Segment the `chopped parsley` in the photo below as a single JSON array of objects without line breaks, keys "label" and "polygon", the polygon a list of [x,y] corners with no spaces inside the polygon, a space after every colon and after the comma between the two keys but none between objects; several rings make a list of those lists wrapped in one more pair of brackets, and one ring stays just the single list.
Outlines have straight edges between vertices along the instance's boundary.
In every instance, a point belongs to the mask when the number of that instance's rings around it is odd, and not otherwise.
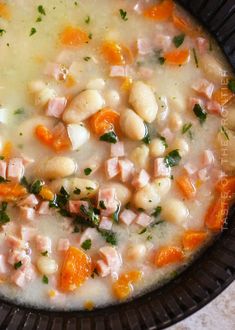
[{"label": "chopped parsley", "polygon": [[4,178],[5,177],[0,176],[0,183],[5,183],[10,181]]},{"label": "chopped parsley", "polygon": [[151,215],[152,216],[154,216],[156,218],[159,216],[162,210],[162,207],[160,206],[158,206]]},{"label": "chopped parsley", "polygon": [[29,192],[30,190],[30,185],[27,180],[25,176],[24,175],[21,179],[20,184],[21,182],[21,186],[22,184]]},{"label": "chopped parsley", "polygon": [[8,205],[6,202],[2,202],[2,205],[0,211],[0,225],[2,225],[9,222],[10,220],[10,219],[6,212],[7,208],[7,204]]},{"label": "chopped parsley", "polygon": [[84,250],[89,250],[90,249],[92,244],[91,239],[88,239],[84,241],[81,246]]},{"label": "chopped parsley", "polygon": [[193,55],[196,67],[198,68],[199,67],[199,63],[197,55],[195,48],[193,48]]},{"label": "chopped parsley", "polygon": [[120,207],[119,204],[116,210],[112,215],[112,220],[117,223],[118,223],[118,218],[120,210]]},{"label": "chopped parsley", "polygon": [[91,187],[86,187],[86,190],[91,191],[93,191],[95,189]]},{"label": "chopped parsley", "polygon": [[[52,208],[58,208],[63,209],[66,205],[70,197],[70,196],[67,192],[63,186],[62,186],[59,193],[56,196],[55,194],[54,200],[49,202],[49,207]],[[60,211],[61,213],[61,210]],[[62,212],[63,214],[63,211]]]},{"label": "chopped parsley", "polygon": [[30,36],[34,35],[37,31],[36,28],[32,27],[30,31],[29,37]]},{"label": "chopped parsley", "polygon": [[183,134],[187,133],[192,127],[192,123],[185,123],[182,128],[182,132],[181,130],[182,134]]},{"label": "chopped parsley", "polygon": [[193,107],[193,111],[196,116],[199,120],[200,124],[203,124],[205,121],[207,117],[207,113],[199,104],[195,104],[194,109]]},{"label": "chopped parsley", "polygon": [[87,176],[91,174],[92,173],[92,169],[90,168],[85,168],[84,170],[84,174]]},{"label": "chopped parsley", "polygon": [[228,87],[234,94],[235,92],[235,79],[230,79],[228,83]]},{"label": "chopped parsley", "polygon": [[178,165],[181,159],[181,157],[178,150],[174,150],[170,152],[164,159],[164,161],[167,167],[173,167]]},{"label": "chopped parsley", "polygon": [[44,284],[48,284],[49,282],[49,280],[47,276],[45,275],[44,276],[43,274],[42,281]]},{"label": "chopped parsley", "polygon": [[91,58],[92,57],[87,56],[83,58],[84,60],[84,61],[88,62]]},{"label": "chopped parsley", "polygon": [[88,24],[89,24],[91,20],[89,15],[87,15],[85,19],[85,23]]},{"label": "chopped parsley", "polygon": [[89,33],[88,38],[91,39],[92,39],[93,35],[92,33]]},{"label": "chopped parsley", "polygon": [[45,251],[40,253],[42,254],[40,255],[44,256],[48,256],[48,251]]},{"label": "chopped parsley", "polygon": [[153,236],[152,235],[148,235],[146,239],[149,241],[152,240]]},{"label": "chopped parsley", "polygon": [[112,245],[117,245],[117,237],[115,232],[111,231],[103,230],[99,230],[99,231],[104,239],[105,239],[106,242]]},{"label": "chopped parsley", "polygon": [[99,210],[95,208],[90,205],[88,208],[83,205],[81,205],[80,208],[81,214],[82,212],[83,219],[81,219],[82,217],[79,218],[78,220],[78,217],[76,218],[78,222],[79,219],[83,225],[84,223],[84,219],[88,226],[91,225],[92,227],[97,226],[98,226],[99,222]]},{"label": "chopped parsley", "polygon": [[224,135],[227,140],[230,140],[229,136],[224,126],[221,126],[221,131]]},{"label": "chopped parsley", "polygon": [[117,144],[118,138],[115,132],[114,131],[110,131],[110,132],[103,134],[105,135],[100,136],[100,141],[102,141],[115,144],[116,142]]},{"label": "chopped parsley", "polygon": [[173,40],[172,40],[176,48],[179,48],[183,43],[185,38],[185,34],[183,33],[181,34],[180,34],[174,37]]},{"label": "chopped parsley", "polygon": [[0,29],[0,36],[3,36],[4,33],[6,33],[6,30],[4,29]]},{"label": "chopped parsley", "polygon": [[36,195],[39,194],[44,184],[45,183],[41,180],[37,180],[33,182],[30,188],[30,191],[31,193]]},{"label": "chopped parsley", "polygon": [[79,195],[81,194],[81,189],[77,188],[75,188],[73,192],[74,194]]},{"label": "chopped parsley", "polygon": [[14,265],[14,269],[17,269],[21,267],[22,266],[22,262],[20,260],[18,263],[17,261]]},{"label": "chopped parsley", "polygon": [[160,56],[159,58],[158,56],[158,60],[161,66],[162,65],[165,63],[166,59],[164,57]]},{"label": "chopped parsley", "polygon": [[127,12],[122,9],[120,9],[119,12],[121,18],[125,21],[129,20],[128,19],[127,14]]},{"label": "chopped parsley", "polygon": [[141,235],[145,233],[146,233],[147,229],[148,228],[144,228],[137,234]]},{"label": "chopped parsley", "polygon": [[0,160],[4,160],[4,156],[0,156]]},{"label": "chopped parsley", "polygon": [[160,135],[158,136],[159,138],[162,142],[165,148],[168,148],[168,145],[166,141],[166,138]]},{"label": "chopped parsley", "polygon": [[151,142],[151,138],[149,133],[148,130],[145,136],[142,140],[146,145],[149,145]]},{"label": "chopped parsley", "polygon": [[38,12],[42,15],[46,16],[46,13],[44,7],[41,5],[39,5],[37,9],[38,9]]},{"label": "chopped parsley", "polygon": [[39,16],[36,20],[36,22],[41,22],[42,20],[43,19]]},{"label": "chopped parsley", "polygon": [[99,207],[104,210],[106,210],[105,202],[102,200],[99,202]]},{"label": "chopped parsley", "polygon": [[25,112],[24,108],[18,108],[18,109],[14,111],[14,115],[21,115],[25,113]]}]

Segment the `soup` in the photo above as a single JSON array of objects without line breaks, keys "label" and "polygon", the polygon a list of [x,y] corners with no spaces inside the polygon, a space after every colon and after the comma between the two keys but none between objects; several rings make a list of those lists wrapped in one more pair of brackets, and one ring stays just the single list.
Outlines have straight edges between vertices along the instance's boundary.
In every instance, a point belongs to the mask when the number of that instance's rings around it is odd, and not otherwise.
[{"label": "soup", "polygon": [[235,115],[234,102],[235,82],[218,48],[206,33],[180,8],[170,0],[156,1],[90,0],[82,1],[43,1],[22,1],[0,2],[0,197],[1,202],[0,217],[0,263],[1,295],[17,302],[49,308],[72,309],[88,309],[129,299],[175,276],[223,227],[235,184],[233,174],[235,167],[234,146]]}]

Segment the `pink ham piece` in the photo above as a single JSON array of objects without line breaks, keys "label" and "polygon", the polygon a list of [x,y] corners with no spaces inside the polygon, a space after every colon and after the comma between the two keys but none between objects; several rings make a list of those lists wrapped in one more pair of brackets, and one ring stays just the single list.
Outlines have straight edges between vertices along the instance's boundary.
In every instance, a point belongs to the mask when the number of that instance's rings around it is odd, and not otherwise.
[{"label": "pink ham piece", "polygon": [[31,221],[33,221],[35,217],[35,210],[33,208],[27,207],[20,207],[20,218],[24,220]]},{"label": "pink ham piece", "polygon": [[12,180],[10,181],[15,181],[19,182],[23,176],[24,174],[24,167],[22,158],[11,158],[8,164],[7,171],[7,179]]},{"label": "pink ham piece", "polygon": [[38,205],[39,201],[38,200],[34,194],[31,194],[29,195],[23,199],[18,202],[18,206],[23,206],[23,207],[27,206],[32,208]]},{"label": "pink ham piece", "polygon": [[215,84],[211,83],[205,79],[199,79],[197,82],[192,85],[192,89],[194,90],[205,97],[209,99],[211,99],[214,89],[214,85]]},{"label": "pink ham piece", "polygon": [[62,252],[64,252],[68,250],[70,246],[70,244],[69,239],[64,238],[60,238],[58,241],[57,246],[57,251]]},{"label": "pink ham piece", "polygon": [[119,158],[116,157],[108,159],[105,163],[105,172],[108,179],[111,179],[118,175],[119,172],[118,159]]},{"label": "pink ham piece", "polygon": [[138,52],[140,55],[144,55],[151,54],[153,51],[153,47],[150,41],[151,40],[145,39],[141,39],[141,38],[137,40],[137,46]]},{"label": "pink ham piece", "polygon": [[140,172],[135,174],[132,181],[132,185],[136,188],[134,189],[138,189],[142,188],[147,185],[150,179],[150,177],[148,173],[143,169],[141,170],[140,171]]},{"label": "pink ham piece", "polygon": [[34,163],[35,161],[34,159],[24,154],[25,153],[20,153],[20,157],[21,157],[23,161],[23,165],[26,166]]},{"label": "pink ham piece", "polygon": [[111,219],[107,217],[103,216],[100,221],[99,226],[100,229],[105,230],[111,230],[112,228],[112,224],[113,224]]},{"label": "pink ham piece", "polygon": [[223,107],[217,102],[213,100],[211,100],[206,103],[206,108],[208,112],[208,113],[217,115],[221,115],[223,111]]},{"label": "pink ham piece", "polygon": [[136,224],[137,224],[143,227],[147,227],[152,221],[152,218],[150,216],[143,212],[142,212],[140,213],[139,213],[136,219]]},{"label": "pink ham piece", "polygon": [[6,177],[7,163],[5,161],[1,160],[0,161],[0,177],[3,177],[1,178],[6,179]]},{"label": "pink ham piece", "polygon": [[60,81],[66,80],[68,73],[68,69],[63,65],[57,63],[53,63],[49,62],[51,63],[47,63],[46,67],[44,71],[44,74],[48,76],[53,77],[55,80]]},{"label": "pink ham piece", "polygon": [[110,271],[111,271],[109,266],[102,260],[101,259],[96,262],[96,266],[95,269],[97,270],[100,277],[105,277],[109,275],[110,275]]},{"label": "pink ham piece", "polygon": [[196,44],[197,48],[199,51],[200,55],[204,55],[207,51],[209,47],[208,47],[209,45],[207,39],[201,37],[197,37],[199,38],[196,38]]},{"label": "pink ham piece", "polygon": [[118,200],[116,198],[116,192],[114,188],[101,188],[100,190],[99,188],[98,199],[98,205],[99,207],[101,203],[104,204],[105,209],[101,208],[101,216],[109,216],[113,214],[117,209],[119,204]]},{"label": "pink ham piece", "polygon": [[94,228],[87,228],[82,234],[79,241],[80,245],[82,245],[84,241],[88,240],[89,238],[92,241],[96,240],[98,236],[98,233],[96,229]]},{"label": "pink ham piece", "polygon": [[190,97],[189,100],[189,108],[192,109],[193,109],[196,104],[200,105],[202,108],[204,105],[204,103],[202,99],[194,97]]},{"label": "pink ham piece", "polygon": [[186,163],[184,166],[184,168],[187,173],[187,174],[191,175],[195,174],[198,170],[196,166],[191,163]]},{"label": "pink ham piece", "polygon": [[168,128],[166,127],[165,129],[161,131],[160,135],[166,139],[166,143],[167,142],[171,143],[174,137],[174,133]]},{"label": "pink ham piece", "polygon": [[213,164],[214,162],[214,155],[212,151],[210,150],[206,150],[203,152],[202,159],[202,163],[203,167],[207,167]]},{"label": "pink ham piece", "polygon": [[128,77],[129,75],[129,67],[127,66],[111,66],[111,68],[109,76],[112,77]]},{"label": "pink ham piece", "polygon": [[67,101],[68,100],[64,97],[56,97],[54,98],[49,100],[49,101],[46,108],[45,113],[46,115],[51,117],[60,118],[64,111],[66,107]]},{"label": "pink ham piece", "polygon": [[21,226],[20,232],[22,240],[26,242],[31,241],[35,236],[37,232],[36,228],[31,227]]},{"label": "pink ham piece", "polygon": [[10,235],[6,237],[6,244],[7,244],[9,248],[14,249],[26,249],[28,246],[28,244],[22,240],[14,236]]},{"label": "pink ham piece", "polygon": [[81,206],[84,206],[87,210],[89,207],[89,203],[86,201],[74,200],[70,200],[69,203],[69,212],[74,213],[76,214],[81,213]]},{"label": "pink ham piece", "polygon": [[7,268],[6,260],[6,256],[1,254],[0,257],[0,275],[5,274],[6,274],[8,269]]},{"label": "pink ham piece", "polygon": [[16,263],[20,261],[22,262],[22,260],[26,257],[26,253],[25,250],[12,250],[14,251],[10,251],[8,256],[7,261],[10,265],[14,265]]},{"label": "pink ham piece", "polygon": [[25,273],[23,272],[19,269],[15,270],[11,277],[11,281],[19,287],[22,288],[25,286],[26,282]]},{"label": "pink ham piece", "polygon": [[171,168],[166,165],[164,159],[165,158],[156,158],[154,161],[154,177],[169,177],[171,174]]},{"label": "pink ham piece", "polygon": [[120,254],[118,252],[115,247],[107,246],[105,246],[101,248],[100,247],[99,252],[100,254],[103,259],[110,268],[111,272],[118,272],[121,266],[122,262]]},{"label": "pink ham piece", "polygon": [[50,238],[46,236],[37,235],[35,239],[36,245],[36,247],[39,252],[43,252],[48,251],[46,252],[51,253],[51,249],[52,243]]},{"label": "pink ham piece", "polygon": [[130,180],[131,180],[133,173],[134,168],[134,164],[129,160],[127,159],[123,159],[125,160],[119,160],[118,165],[119,163],[120,174],[120,178],[122,182],[126,182]]},{"label": "pink ham piece", "polygon": [[51,211],[50,205],[48,201],[42,201],[39,206],[37,210],[37,213],[40,215],[48,215],[52,212]]},{"label": "pink ham piece", "polygon": [[164,52],[168,50],[170,47],[172,42],[172,38],[169,36],[168,36],[161,34],[156,34],[153,40],[154,45],[157,49],[161,50],[160,49],[164,51]]},{"label": "pink ham piece", "polygon": [[124,144],[123,142],[118,142],[114,144],[111,144],[111,157],[123,157],[125,155]]},{"label": "pink ham piece", "polygon": [[128,226],[132,224],[137,216],[133,211],[126,209],[124,210],[120,213],[120,214],[119,218],[122,223]]}]

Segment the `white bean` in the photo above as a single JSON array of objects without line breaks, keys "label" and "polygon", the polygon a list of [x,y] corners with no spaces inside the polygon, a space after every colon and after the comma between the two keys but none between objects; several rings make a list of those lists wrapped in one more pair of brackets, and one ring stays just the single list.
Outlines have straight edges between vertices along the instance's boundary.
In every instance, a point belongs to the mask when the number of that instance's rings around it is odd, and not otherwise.
[{"label": "white bean", "polygon": [[172,131],[179,131],[181,129],[183,122],[181,117],[178,113],[174,112],[175,113],[171,113],[171,115],[169,117],[169,127],[170,127]]},{"label": "white bean", "polygon": [[201,57],[200,62],[201,67],[205,73],[207,78],[207,79],[212,80],[219,83],[221,82],[221,77],[223,77],[223,67],[221,63],[220,63],[218,59],[216,59],[214,55],[206,54],[205,55]]},{"label": "white bean", "polygon": [[160,201],[160,197],[158,193],[157,192],[156,187],[154,184],[150,183],[143,188],[136,192],[133,197],[133,201],[136,208],[140,208],[146,210],[151,210],[155,208],[159,205]]},{"label": "white bean", "polygon": [[177,138],[174,142],[170,147],[169,149],[170,151],[175,150],[179,150],[179,153],[181,157],[184,157],[189,151],[189,145],[185,139],[181,138]]},{"label": "white bean", "polygon": [[134,164],[137,169],[147,169],[149,166],[149,147],[143,144],[144,145],[142,145],[138,147],[133,150],[130,156],[130,158]]},{"label": "white bean", "polygon": [[164,220],[168,221],[180,226],[185,227],[187,226],[187,220],[189,213],[189,211],[185,204],[181,201],[179,199],[171,198],[166,201],[162,206],[162,216]]},{"label": "white bean", "polygon": [[149,147],[150,149],[150,153],[151,157],[158,157],[162,156],[165,152],[165,148],[166,149],[164,144],[162,140],[158,138],[156,138],[152,140]]},{"label": "white bean", "polygon": [[133,140],[142,140],[144,137],[146,133],[146,127],[143,120],[132,110],[131,109],[127,109],[123,111],[122,112],[120,118],[120,125],[123,132],[128,137]]},{"label": "white bean", "polygon": [[141,81],[138,81],[133,83],[131,90],[129,99],[129,103],[131,104],[138,115],[147,122],[150,123],[154,121],[157,115],[158,110],[158,106],[155,97],[154,93],[151,87]]},{"label": "white bean", "polygon": [[50,158],[41,163],[39,167],[39,175],[46,179],[52,179],[63,178],[71,175],[75,172],[76,168],[76,165],[72,158],[60,156],[57,156]]},{"label": "white bean", "polygon": [[108,90],[105,94],[105,99],[107,106],[114,107],[114,108],[118,106],[120,103],[120,97],[119,93],[115,90]]},{"label": "white bean", "polygon": [[104,106],[104,101],[102,97],[98,91],[94,90],[85,90],[75,97],[66,109],[63,116],[63,120],[67,123],[73,123],[78,124],[82,121],[87,119],[99,110]]},{"label": "white bean", "polygon": [[131,192],[128,188],[128,187],[120,183],[114,182],[111,183],[106,185],[105,186],[114,188],[116,192],[117,199],[119,200],[122,205],[125,205],[130,201],[131,197]]},{"label": "white bean", "polygon": [[161,197],[165,196],[170,190],[172,184],[172,180],[169,178],[158,178],[153,181],[152,184],[155,185],[155,189],[159,195]]},{"label": "white bean", "polygon": [[90,132],[81,124],[69,124],[67,127],[68,136],[69,136],[71,142],[72,148],[72,150],[77,150],[89,140],[90,136]]},{"label": "white bean", "polygon": [[105,81],[101,78],[95,78],[97,79],[93,79],[89,81],[86,87],[87,89],[91,89],[100,90],[104,89],[105,85]]},{"label": "white bean", "polygon": [[146,250],[147,250],[145,245],[143,244],[135,244],[131,246],[127,249],[127,258],[132,261],[136,262],[141,261],[143,260],[146,254]]},{"label": "white bean", "polygon": [[47,87],[45,87],[40,90],[40,91],[35,94],[35,105],[40,107],[44,107],[51,99],[55,98],[56,94],[55,90],[51,88]]},{"label": "white bean", "polygon": [[37,267],[40,273],[44,275],[51,275],[57,272],[58,268],[58,265],[55,260],[50,258],[51,257],[44,256],[40,256],[37,260]]}]

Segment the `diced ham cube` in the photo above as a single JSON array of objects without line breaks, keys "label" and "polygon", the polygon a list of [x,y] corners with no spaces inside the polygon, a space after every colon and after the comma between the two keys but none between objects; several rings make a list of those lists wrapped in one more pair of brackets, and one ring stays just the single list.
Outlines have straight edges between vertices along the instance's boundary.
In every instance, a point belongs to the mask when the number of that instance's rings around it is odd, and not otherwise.
[{"label": "diced ham cube", "polygon": [[14,236],[10,235],[6,237],[6,242],[8,246],[12,249],[24,249],[28,247],[28,244]]},{"label": "diced ham cube", "polygon": [[105,163],[105,169],[106,175],[108,179],[111,179],[118,175],[119,172],[118,159],[119,158],[116,157],[108,159]]},{"label": "diced ham cube", "polygon": [[99,259],[96,263],[96,267],[95,269],[97,270],[100,277],[105,277],[109,275],[111,270],[110,269],[110,268],[104,261],[100,259],[100,261]]},{"label": "diced ham cube", "polygon": [[214,114],[221,115],[223,111],[223,107],[217,102],[213,100],[211,100],[206,103],[206,107],[207,111],[211,114]]},{"label": "diced ham cube", "polygon": [[151,223],[152,219],[150,216],[143,212],[142,212],[140,213],[139,213],[136,219],[136,224],[137,224],[143,227],[146,227]]},{"label": "diced ham cube", "polygon": [[84,206],[87,210],[89,207],[89,203],[87,201],[75,200],[77,201],[73,200],[70,200],[69,203],[69,212],[77,214],[77,213],[81,213],[81,206]]},{"label": "diced ham cube", "polygon": [[18,206],[27,206],[32,208],[38,205],[39,202],[37,198],[34,194],[31,194],[29,195],[23,199],[18,202]]},{"label": "diced ham cube", "polygon": [[137,40],[137,45],[138,53],[141,55],[145,55],[149,54],[153,52],[153,49],[151,41],[147,39],[141,39],[141,38]]},{"label": "diced ham cube", "polygon": [[197,39],[196,37],[196,45],[199,51],[200,55],[204,55],[208,49],[208,40],[202,37],[198,37]]},{"label": "diced ham cube", "polygon": [[111,219],[107,217],[105,217],[103,216],[100,221],[99,226],[100,229],[107,230],[111,230],[112,228],[112,224],[113,224]]},{"label": "diced ham cube", "polygon": [[92,241],[96,240],[98,237],[98,233],[96,229],[94,228],[87,228],[82,234],[79,240],[80,245],[82,245],[84,241],[88,240],[89,238]]},{"label": "diced ham cube", "polygon": [[119,160],[118,165],[119,163],[120,174],[120,178],[122,182],[126,182],[130,180],[132,178],[134,167],[134,165],[130,160],[126,159],[124,160]]},{"label": "diced ham cube", "polygon": [[64,66],[60,64],[56,63],[52,63],[50,62],[49,64],[48,62],[44,71],[44,74],[48,76],[52,77],[56,80],[58,81],[65,80],[68,74],[68,69]]},{"label": "diced ham cube", "polygon": [[8,269],[7,268],[6,259],[5,255],[2,255],[1,253],[0,258],[0,275],[4,274],[6,273]]},{"label": "diced ham cube", "polygon": [[115,247],[107,246],[105,246],[99,249],[100,254],[106,263],[110,268],[111,272],[118,272],[122,263],[121,257]]},{"label": "diced ham cube", "polygon": [[46,236],[37,235],[35,241],[36,239],[36,247],[39,252],[43,252],[48,251],[46,252],[51,253],[51,247],[52,243],[50,238]]},{"label": "diced ham cube", "polygon": [[100,190],[99,188],[98,201],[98,205],[99,207],[101,203],[104,204],[105,209],[101,208],[101,215],[104,216],[108,216],[112,214],[117,210],[119,203],[117,199],[116,198],[116,192],[114,188],[101,188]]},{"label": "diced ham cube", "polygon": [[33,239],[35,236],[37,232],[36,228],[31,227],[21,226],[21,230],[20,231],[22,240],[26,242],[27,242]]},{"label": "diced ham cube", "polygon": [[146,80],[150,79],[153,75],[154,71],[151,69],[147,67],[143,67],[141,66],[138,71],[139,74],[142,78]]},{"label": "diced ham cube", "polygon": [[211,99],[214,89],[214,85],[215,84],[211,83],[205,79],[199,79],[197,82],[192,85],[192,89],[206,97],[206,98]]},{"label": "diced ham cube", "polygon": [[26,282],[25,273],[23,272],[19,269],[15,270],[11,277],[11,281],[19,287],[22,288],[25,286]]},{"label": "diced ham cube", "polygon": [[184,166],[185,171],[190,175],[192,175],[196,173],[198,169],[197,168],[196,166],[191,163],[186,163]]},{"label": "diced ham cube", "polygon": [[154,46],[158,48],[156,49],[163,50],[164,52],[167,51],[170,47],[172,42],[172,38],[169,36],[161,34],[156,34],[153,40]]},{"label": "diced ham cube", "polygon": [[214,155],[212,151],[210,150],[206,150],[203,152],[202,159],[202,163],[203,167],[206,167],[212,165],[214,162]]},{"label": "diced ham cube", "polygon": [[199,106],[203,107],[204,103],[202,99],[194,97],[190,97],[189,100],[189,108],[192,109],[193,109],[196,104],[201,105]]},{"label": "diced ham cube", "polygon": [[128,226],[132,224],[135,219],[137,215],[133,211],[126,209],[122,211],[119,217],[120,221],[126,225]]},{"label": "diced ham cube", "polygon": [[125,154],[124,147],[124,143],[122,142],[118,142],[114,144],[111,144],[111,157],[123,157]]},{"label": "diced ham cube", "polygon": [[21,269],[23,271],[28,268],[31,263],[31,257],[29,255],[25,255],[21,260],[22,264]]},{"label": "diced ham cube", "polygon": [[33,221],[35,217],[35,210],[33,208],[29,207],[20,207],[20,217],[21,219],[29,221]]},{"label": "diced ham cube", "polygon": [[147,185],[150,179],[150,177],[148,173],[143,169],[141,170],[140,171],[140,172],[135,174],[133,179],[132,181],[132,185],[137,189],[143,188],[143,187]]},{"label": "diced ham cube", "polygon": [[198,176],[200,180],[204,182],[208,180],[209,178],[208,173],[208,169],[206,168],[204,168],[198,171]]},{"label": "diced ham cube", "polygon": [[7,171],[7,178],[12,181],[20,181],[24,174],[24,167],[22,158],[11,158],[8,164]]},{"label": "diced ham cube", "polygon": [[67,103],[67,99],[64,97],[56,97],[54,98],[49,100],[48,105],[47,103],[46,112],[45,110],[46,115],[51,117],[60,118],[64,111]]},{"label": "diced ham cube", "polygon": [[154,162],[154,177],[169,177],[171,174],[171,168],[166,165],[165,162],[164,158],[156,158]]},{"label": "diced ham cube", "polygon": [[125,77],[129,76],[129,67],[125,66],[111,66],[110,75],[109,73],[110,77]]},{"label": "diced ham cube", "polygon": [[3,177],[1,178],[6,179],[6,177],[7,163],[5,161],[1,160],[0,161],[0,177]]},{"label": "diced ham cube", "polygon": [[14,265],[14,264],[19,262],[19,261],[23,262],[21,261],[26,257],[26,253],[25,250],[12,250],[14,251],[10,251],[8,256],[7,261],[10,265]]},{"label": "diced ham cube", "polygon": [[52,212],[51,211],[50,205],[48,201],[42,201],[40,204],[38,209],[37,210],[38,214],[41,215],[48,215]]},{"label": "diced ham cube", "polygon": [[69,239],[64,238],[60,238],[58,241],[57,247],[57,251],[62,252],[67,251],[69,249],[70,245]]},{"label": "diced ham cube", "polygon": [[174,135],[172,131],[168,128],[166,127],[165,129],[161,131],[161,136],[165,138],[167,140],[165,141],[171,143],[174,137]]}]

